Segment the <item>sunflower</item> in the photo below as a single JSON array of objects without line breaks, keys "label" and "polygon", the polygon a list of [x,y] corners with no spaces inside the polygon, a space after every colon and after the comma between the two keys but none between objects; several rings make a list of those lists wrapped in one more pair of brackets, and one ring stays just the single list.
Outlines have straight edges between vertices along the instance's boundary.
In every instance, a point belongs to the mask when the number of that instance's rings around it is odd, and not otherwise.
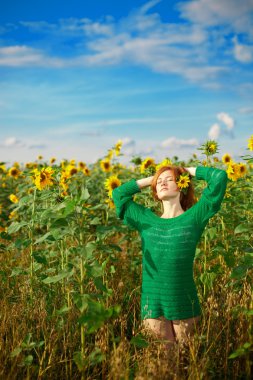
[{"label": "sunflower", "polygon": [[42,155],[38,155],[37,158],[38,160],[42,160],[43,158],[43,156]]},{"label": "sunflower", "polygon": [[16,179],[20,176],[21,172],[18,168],[13,166],[14,167],[11,167],[8,171],[8,175]]},{"label": "sunflower", "polygon": [[200,150],[207,156],[213,155],[217,153],[218,151],[218,143],[214,140],[207,140],[206,143],[202,144],[203,145],[199,148],[198,149]]},{"label": "sunflower", "polygon": [[253,149],[253,135],[251,135],[251,136],[248,140],[248,149],[252,151]]},{"label": "sunflower", "polygon": [[108,205],[110,209],[116,208],[115,207],[114,203],[112,199],[109,198],[104,201],[108,204]]},{"label": "sunflower", "polygon": [[109,149],[111,150],[108,150],[108,153],[106,157],[108,160],[111,160],[113,156],[114,152],[113,149]]},{"label": "sunflower", "polygon": [[111,163],[109,159],[103,159],[105,160],[101,160],[100,165],[101,169],[105,172],[110,172],[112,168],[111,165]]},{"label": "sunflower", "polygon": [[14,219],[17,215],[16,211],[11,211],[8,217],[10,219]]},{"label": "sunflower", "polygon": [[1,165],[0,166],[0,172],[5,173],[7,172],[6,168],[4,164],[3,164]]},{"label": "sunflower", "polygon": [[76,161],[77,160],[73,159],[71,160],[70,160],[69,164],[74,166],[76,162]]},{"label": "sunflower", "polygon": [[78,173],[78,168],[73,164],[69,164],[65,169],[65,171],[68,177],[69,175],[69,177],[73,176],[73,175]]},{"label": "sunflower", "polygon": [[232,160],[231,156],[227,153],[223,155],[222,158],[222,162],[227,165],[231,162],[232,162]]},{"label": "sunflower", "polygon": [[14,194],[10,194],[9,197],[10,201],[14,203],[18,203],[19,201],[18,197]]},{"label": "sunflower", "polygon": [[188,188],[190,184],[190,182],[189,173],[183,173],[179,176],[180,177],[176,179],[176,183],[179,189],[183,191],[185,193],[186,193]]},{"label": "sunflower", "polygon": [[246,164],[244,163],[239,163],[238,166],[238,173],[240,177],[241,177],[245,176],[247,171]]},{"label": "sunflower", "polygon": [[162,162],[157,165],[156,166],[156,171],[162,167],[164,166],[168,166],[172,164],[171,160],[169,158],[165,158]]},{"label": "sunflower", "polygon": [[54,157],[53,156],[50,160],[50,163],[51,165],[56,162],[56,158]]},{"label": "sunflower", "polygon": [[118,140],[118,141],[115,146],[115,152],[116,156],[118,156],[122,147],[122,140]]},{"label": "sunflower", "polygon": [[79,168],[83,170],[84,168],[85,170],[86,164],[84,162],[80,161],[78,164]]},{"label": "sunflower", "polygon": [[83,169],[83,174],[87,175],[85,176],[90,176],[90,172],[91,173],[89,169],[86,167]]},{"label": "sunflower", "polygon": [[119,180],[117,176],[112,176],[108,178],[105,182],[105,187],[108,192],[109,197],[112,198],[112,191],[116,188],[121,185],[121,181]]},{"label": "sunflower", "polygon": [[54,170],[50,167],[46,167],[48,168],[42,168],[40,172],[38,169],[34,169],[34,182],[37,188],[40,190],[44,189],[45,187],[53,185],[53,180],[52,175],[54,172]]},{"label": "sunflower", "polygon": [[234,163],[236,162],[231,161],[228,166],[228,167],[226,171],[229,179],[233,180],[231,181],[236,181],[240,176],[238,165],[238,164]]},{"label": "sunflower", "polygon": [[150,167],[155,169],[156,165],[154,159],[149,157],[147,158],[143,161],[142,162],[140,168],[140,172],[143,173]]}]

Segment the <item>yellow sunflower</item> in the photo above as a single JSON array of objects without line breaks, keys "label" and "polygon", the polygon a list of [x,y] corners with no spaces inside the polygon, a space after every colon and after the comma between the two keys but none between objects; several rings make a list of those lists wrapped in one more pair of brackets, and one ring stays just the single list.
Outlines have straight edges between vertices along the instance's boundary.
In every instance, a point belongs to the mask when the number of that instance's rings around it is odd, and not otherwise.
[{"label": "yellow sunflower", "polygon": [[156,166],[155,162],[153,158],[147,157],[149,158],[147,158],[143,161],[142,162],[140,168],[140,172],[142,173],[146,172],[144,171],[149,168],[150,167],[151,167],[155,168]]},{"label": "yellow sunflower", "polygon": [[53,156],[50,160],[50,163],[51,165],[56,162],[56,158],[54,157]]},{"label": "yellow sunflower", "polygon": [[252,151],[253,149],[253,135],[251,135],[251,136],[248,140],[248,149]]},{"label": "yellow sunflower", "polygon": [[4,164],[3,164],[1,165],[0,166],[0,172],[6,173],[7,172],[6,168]]},{"label": "yellow sunflower", "polygon": [[156,165],[156,171],[162,167],[164,166],[168,166],[172,164],[171,160],[169,158],[165,158],[162,162]]},{"label": "yellow sunflower", "polygon": [[34,182],[37,188],[37,189],[41,190],[48,186],[52,186],[53,184],[53,180],[52,175],[54,172],[54,170],[50,167],[46,167],[48,168],[42,168],[40,172],[38,169],[34,169]]},{"label": "yellow sunflower", "polygon": [[179,189],[184,190],[182,189],[186,189],[188,188],[190,184],[190,180],[189,175],[188,173],[183,173],[185,174],[181,174],[179,178],[177,179],[176,183]]},{"label": "yellow sunflower", "polygon": [[85,176],[90,176],[91,172],[86,166],[83,170],[83,174],[87,175]]},{"label": "yellow sunflower", "polygon": [[231,156],[227,153],[223,155],[222,158],[222,162],[227,165],[231,162],[232,162],[232,160]]},{"label": "yellow sunflower", "polygon": [[101,169],[105,172],[110,172],[112,168],[111,165],[111,163],[109,159],[103,159],[105,160],[101,160],[100,165]]},{"label": "yellow sunflower", "polygon": [[244,163],[238,163],[238,174],[240,177],[244,177],[246,175],[247,171],[246,164]]},{"label": "yellow sunflower", "polygon": [[85,170],[86,164],[84,162],[80,161],[78,164],[79,168],[83,170],[84,168]]},{"label": "yellow sunflower", "polygon": [[107,179],[106,179],[105,183],[105,187],[108,192],[109,197],[111,198],[112,196],[112,191],[116,188],[121,185],[121,181],[119,180],[117,176],[112,176]]},{"label": "yellow sunflower", "polygon": [[115,146],[115,152],[116,156],[118,156],[122,147],[122,140],[118,140],[118,141]]},{"label": "yellow sunflower", "polygon": [[8,217],[10,219],[14,219],[17,215],[16,211],[11,211]]},{"label": "yellow sunflower", "polygon": [[42,160],[43,158],[43,156],[42,155],[38,155],[37,158],[38,160]]},{"label": "yellow sunflower", "polygon": [[21,172],[18,168],[13,166],[14,167],[11,167],[8,171],[8,175],[16,179],[20,176]]},{"label": "yellow sunflower", "polygon": [[73,175],[78,173],[78,169],[74,164],[71,164],[67,165],[65,169],[66,175],[70,177],[73,176]]},{"label": "yellow sunflower", "polygon": [[113,149],[109,149],[111,150],[108,150],[108,153],[106,157],[108,160],[111,160],[113,156],[114,152]]},{"label": "yellow sunflower", "polygon": [[9,197],[10,201],[14,203],[18,203],[19,201],[18,197],[14,194],[10,194]]},{"label": "yellow sunflower", "polygon": [[233,180],[231,181],[236,181],[240,176],[238,164],[232,161],[231,161],[228,166],[227,170],[226,171],[229,179]]},{"label": "yellow sunflower", "polygon": [[108,205],[110,209],[116,208],[115,207],[114,203],[112,199],[109,198],[104,201],[108,204]]}]

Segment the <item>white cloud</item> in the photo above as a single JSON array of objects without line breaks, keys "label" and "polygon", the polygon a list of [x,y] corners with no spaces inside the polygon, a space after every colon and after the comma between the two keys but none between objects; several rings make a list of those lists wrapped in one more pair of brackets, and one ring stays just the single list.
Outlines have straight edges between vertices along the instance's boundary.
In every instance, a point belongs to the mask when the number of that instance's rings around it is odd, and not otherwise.
[{"label": "white cloud", "polygon": [[217,116],[218,120],[222,121],[226,126],[228,130],[232,130],[233,129],[235,124],[234,120],[231,116],[224,112],[220,112],[222,113],[218,113]]},{"label": "white cloud", "polygon": [[3,144],[1,144],[1,147],[6,148],[10,148],[25,147],[26,145],[25,143],[15,137],[10,137],[6,138],[3,142]]},{"label": "white cloud", "polygon": [[181,16],[194,23],[196,23],[205,27],[225,25],[228,30],[238,33],[244,33],[253,37],[253,4],[252,0],[245,0],[241,1],[235,0],[209,1],[211,0],[192,0],[194,1],[180,2],[177,6],[181,12]]},{"label": "white cloud", "polygon": [[171,137],[163,141],[162,142],[160,145],[162,148],[171,148],[171,149],[183,147],[194,147],[198,145],[199,143],[197,139],[196,138],[186,139],[179,139],[175,137]]},{"label": "white cloud", "polygon": [[61,67],[65,64],[63,60],[57,58],[53,58],[47,57],[44,53],[39,51],[38,49],[34,49],[27,46],[20,46],[17,45],[13,46],[0,47],[0,66],[9,66],[13,67],[24,66],[32,66],[57,67]]},{"label": "white cloud", "polygon": [[122,153],[125,155],[129,156],[133,156],[135,153],[136,147],[136,143],[134,139],[127,137],[125,137],[121,139],[122,143]]},{"label": "white cloud", "polygon": [[218,138],[220,135],[221,129],[219,125],[220,124],[214,123],[216,124],[213,124],[210,128],[208,132],[208,137],[213,140],[219,139]]},{"label": "white cloud", "polygon": [[[61,20],[56,24],[51,24],[43,21],[35,22],[21,22],[22,26],[33,32],[40,31],[40,33],[48,34],[48,41],[47,52],[25,46],[11,46],[0,49],[0,65],[11,66],[35,66],[59,68],[64,67],[98,66],[115,65],[128,63],[147,67],[153,71],[166,74],[176,74],[194,82],[212,80],[227,69],[224,64],[213,64],[213,59],[208,62],[211,49],[207,47],[208,34],[201,26],[189,24],[175,24],[168,22],[163,22],[158,14],[150,10],[161,1],[153,0],[135,9],[127,16],[116,21],[109,17],[96,21],[86,19],[72,19]],[[55,51],[54,37],[62,40],[69,38],[74,35],[79,37],[79,41],[74,45],[76,49],[71,57],[57,57]],[[49,56],[51,44],[55,56]]]},{"label": "white cloud", "polygon": [[253,107],[243,107],[239,109],[239,112],[242,114],[246,114],[253,113]]},{"label": "white cloud", "polygon": [[217,140],[221,134],[231,136],[229,137],[233,138],[233,132],[235,124],[235,122],[233,118],[227,113],[223,112],[221,112],[216,115],[216,116],[219,121],[223,122],[223,123],[225,126],[225,128],[223,128],[217,123],[213,124],[210,128],[208,132],[208,137],[211,139]]},{"label": "white cloud", "polygon": [[253,60],[253,45],[247,45],[239,43],[237,38],[235,38],[233,39],[234,45],[234,55],[237,60],[243,63],[251,63]]}]

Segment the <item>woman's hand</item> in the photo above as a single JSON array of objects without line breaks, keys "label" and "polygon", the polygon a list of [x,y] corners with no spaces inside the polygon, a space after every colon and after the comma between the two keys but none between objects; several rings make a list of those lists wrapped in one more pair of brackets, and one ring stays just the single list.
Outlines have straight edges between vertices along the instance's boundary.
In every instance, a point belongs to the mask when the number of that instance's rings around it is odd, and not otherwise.
[{"label": "woman's hand", "polygon": [[184,167],[184,169],[188,171],[191,176],[195,176],[196,170],[196,168],[194,167]]},{"label": "woman's hand", "polygon": [[152,181],[154,177],[155,176],[151,176],[149,177],[143,178],[136,181],[136,182],[140,189],[151,185]]}]

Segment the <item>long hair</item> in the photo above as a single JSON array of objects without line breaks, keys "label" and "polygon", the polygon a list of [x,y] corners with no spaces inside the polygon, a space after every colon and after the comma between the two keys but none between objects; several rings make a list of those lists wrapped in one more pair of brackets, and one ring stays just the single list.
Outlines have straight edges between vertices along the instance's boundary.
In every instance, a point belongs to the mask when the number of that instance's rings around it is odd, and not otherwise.
[{"label": "long hair", "polygon": [[[157,170],[152,181],[151,186],[152,194],[154,199],[163,202],[158,198],[156,188],[158,178],[163,171],[171,170],[173,174],[174,180],[176,183],[176,178],[180,176],[183,172],[187,172],[187,170],[182,167],[175,166],[171,165],[166,165],[168,166],[164,166]],[[183,210],[185,211],[191,207],[196,203],[192,181],[191,181],[185,193],[181,191],[180,194],[180,203]],[[191,174],[190,176],[190,180],[192,178]]]}]

